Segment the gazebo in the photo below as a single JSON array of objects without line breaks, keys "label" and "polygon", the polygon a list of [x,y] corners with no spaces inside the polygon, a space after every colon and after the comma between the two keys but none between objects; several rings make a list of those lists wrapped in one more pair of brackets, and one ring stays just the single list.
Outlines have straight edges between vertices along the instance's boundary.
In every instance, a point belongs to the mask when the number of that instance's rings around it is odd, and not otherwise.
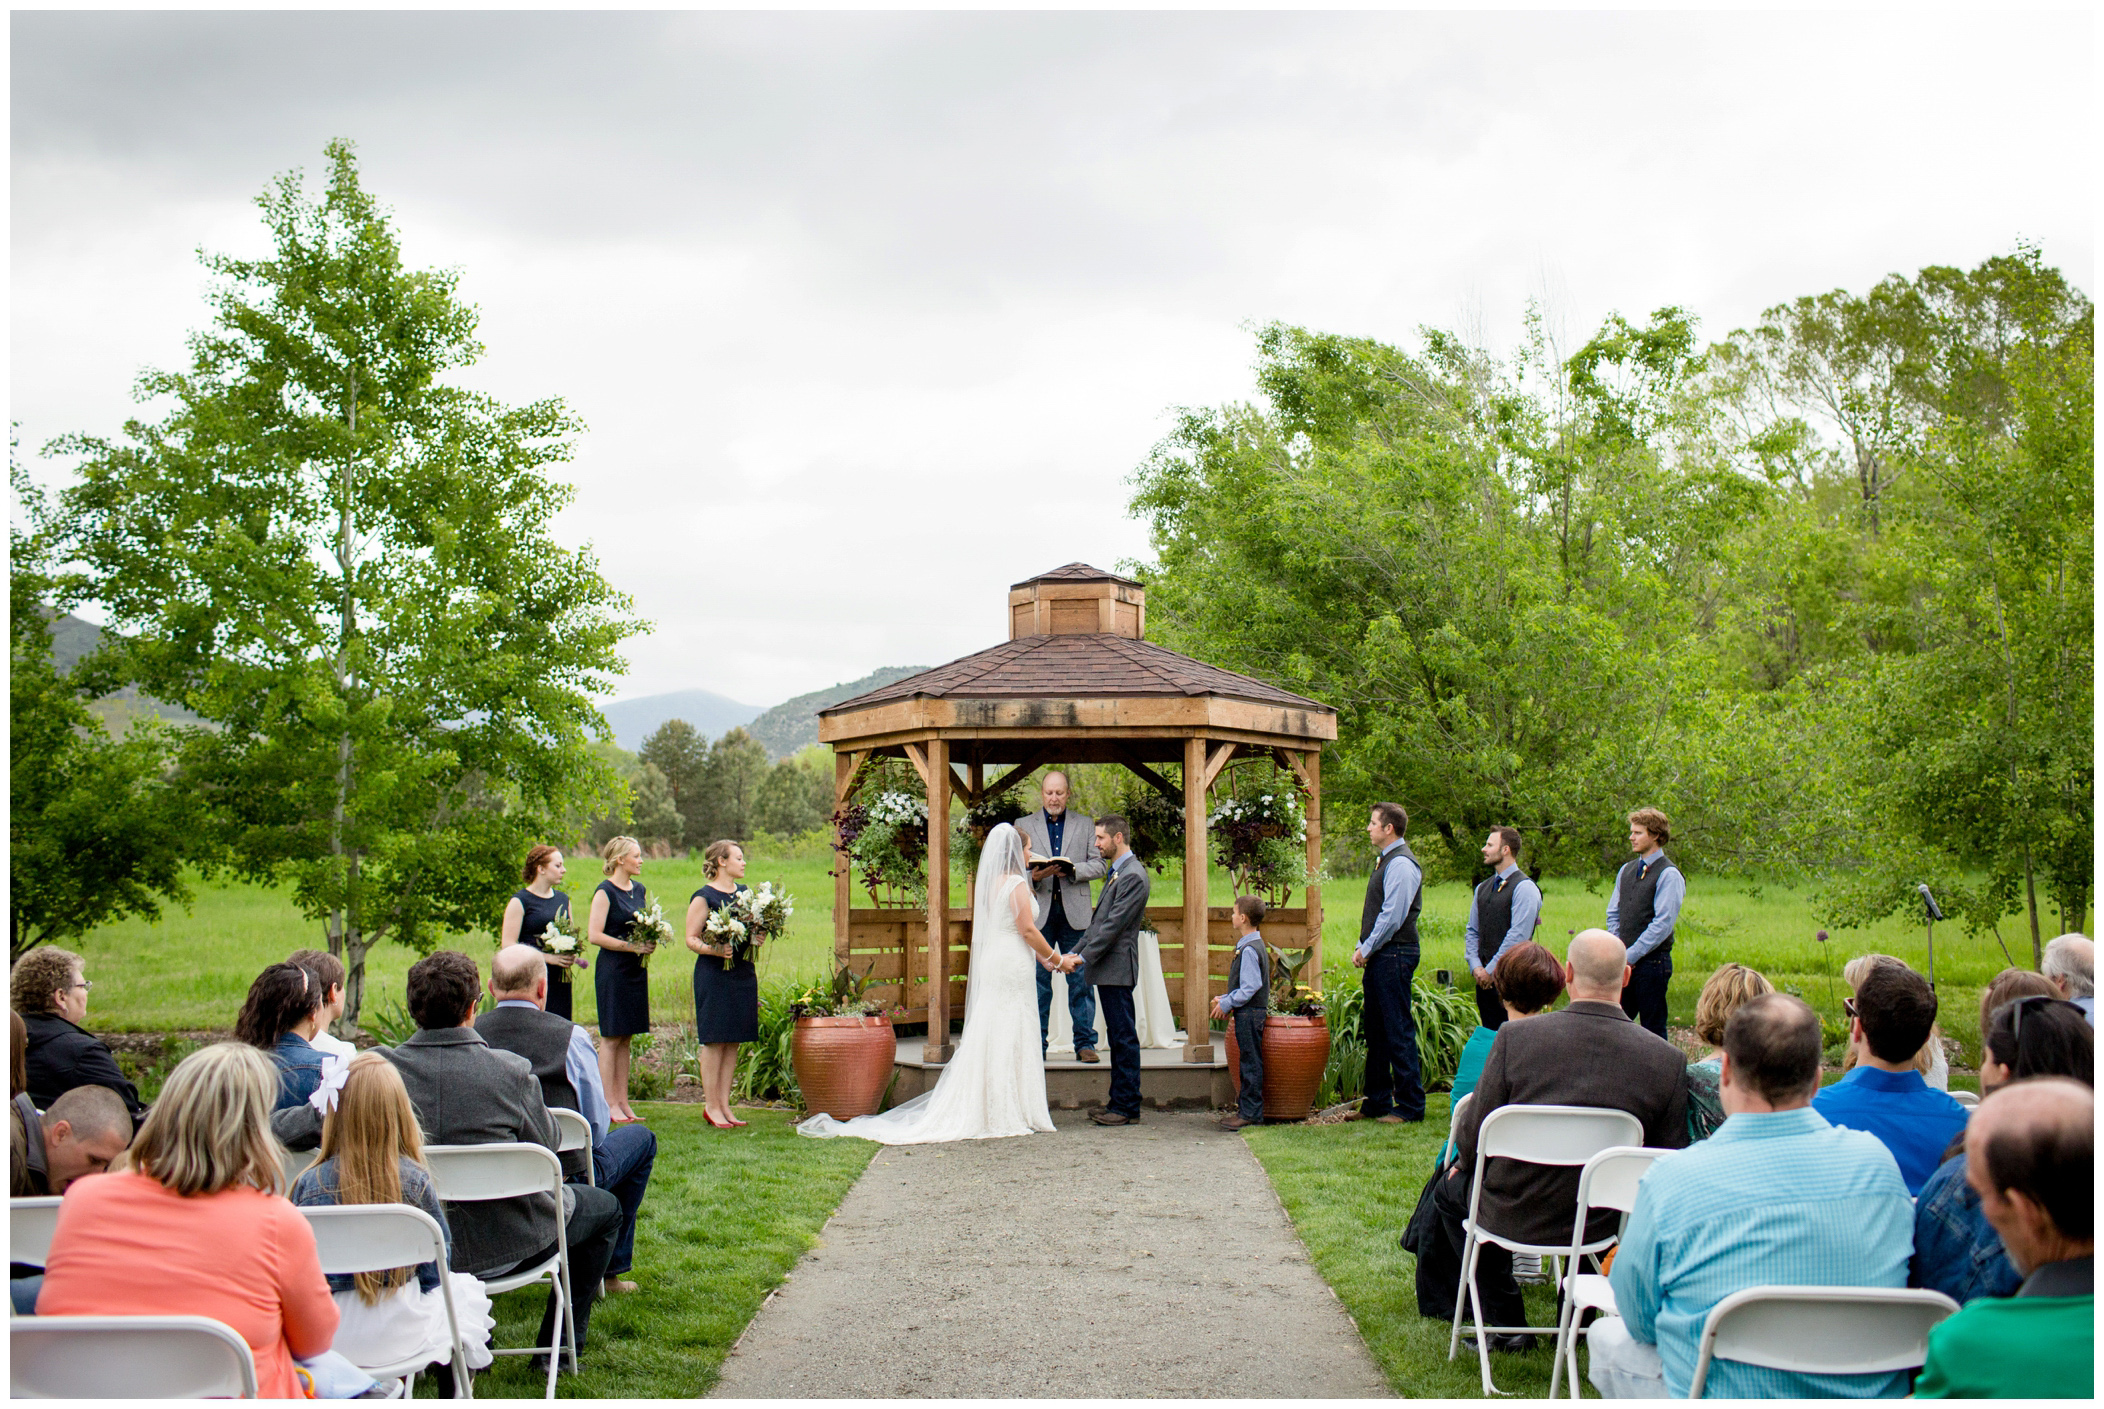
[{"label": "gazebo", "polygon": [[[1207,1021],[1211,998],[1223,991],[1233,943],[1229,909],[1207,906],[1207,795],[1227,764],[1239,757],[1270,756],[1291,773],[1305,797],[1309,875],[1317,875],[1321,856],[1320,751],[1337,736],[1334,708],[1170,651],[1145,640],[1145,592],[1140,583],[1076,562],[1013,585],[1009,594],[1010,637],[1006,642],[820,710],[820,739],[836,751],[836,811],[856,794],[873,759],[904,758],[925,782],[929,811],[927,910],[853,908],[850,867],[837,867],[834,912],[836,961],[872,973],[872,994],[904,1009],[903,1022],[927,1022],[924,1063],[948,1060],[952,1014],[962,1015],[972,910],[949,905],[951,798],[972,807],[1002,794],[1048,763],[1120,764],[1181,809],[1186,825],[1181,904],[1150,906],[1173,1007],[1187,1035],[1184,1063],[1215,1065]],[[1302,908],[1273,910],[1263,928],[1274,946],[1316,948],[1311,971],[1320,974],[1320,886],[1308,884]],[[1180,789],[1151,765],[1181,764]]]}]

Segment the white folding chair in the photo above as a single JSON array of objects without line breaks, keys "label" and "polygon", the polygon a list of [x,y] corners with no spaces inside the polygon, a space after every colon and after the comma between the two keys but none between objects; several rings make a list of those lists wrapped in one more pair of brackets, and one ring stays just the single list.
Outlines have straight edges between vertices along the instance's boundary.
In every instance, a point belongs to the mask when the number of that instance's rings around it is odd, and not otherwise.
[{"label": "white folding chair", "polygon": [[590,1155],[593,1143],[593,1131],[591,1125],[581,1113],[562,1108],[551,1108],[551,1113],[555,1118],[559,1134],[558,1153],[566,1153],[582,1149],[588,1153],[584,1162],[586,1184],[596,1187],[595,1167]]},{"label": "white folding chair", "polygon": [[1975,1109],[1980,1105],[1980,1098],[1977,1093],[1964,1090],[1953,1090],[1948,1093],[1958,1104],[1970,1110]]},{"label": "white folding chair", "polygon": [[11,1322],[11,1397],[102,1399],[159,1398],[256,1398],[259,1393],[253,1353],[241,1335],[220,1321],[200,1316],[65,1316],[17,1318]]},{"label": "white folding chair", "polygon": [[1579,1271],[1589,1211],[1596,1208],[1615,1209],[1626,1215],[1634,1209],[1639,1181],[1665,1149],[1617,1147],[1594,1154],[1581,1171],[1571,1247],[1562,1284],[1563,1294],[1557,1349],[1549,1395],[1555,1399],[1559,1377],[1567,1364],[1573,1398],[1581,1397],[1577,1350],[1577,1338],[1586,1333],[1580,1322],[1583,1312],[1591,1308],[1615,1315],[1615,1299],[1607,1276]]},{"label": "white folding chair", "polygon": [[[436,1262],[443,1275],[448,1263],[443,1229],[425,1210],[404,1204],[309,1206],[300,1209],[313,1231],[323,1273],[344,1276]],[[449,1280],[441,1274],[440,1285],[451,1337],[455,1397],[473,1397]],[[359,1366],[376,1379],[404,1378],[402,1398],[412,1398],[415,1376],[430,1357],[420,1356],[399,1363]]]},{"label": "white folding chair", "polygon": [[295,1152],[289,1149],[281,1149],[281,1157],[285,1188],[288,1193],[298,1177],[317,1161],[319,1153],[318,1149]]},{"label": "white folding chair", "polygon": [[1702,1398],[1713,1358],[1805,1374],[1885,1374],[1917,1367],[1925,1363],[1928,1331],[1960,1307],[1943,1293],[1920,1289],[1825,1286],[1764,1286],[1738,1292],[1717,1303],[1705,1321],[1688,1398]]},{"label": "white folding chair", "polygon": [[1551,1166],[1581,1166],[1605,1148],[1640,1145],[1643,1127],[1634,1115],[1617,1109],[1555,1105],[1507,1105],[1487,1114],[1479,1131],[1461,1269],[1450,1340],[1449,1361],[1458,1355],[1464,1298],[1473,1315],[1484,1394],[1504,1394],[1494,1386],[1490,1369],[1488,1341],[1491,1334],[1558,1334],[1560,1326],[1484,1326],[1474,1275],[1482,1243],[1488,1241],[1514,1253],[1531,1253],[1545,1257],[1598,1252],[1616,1241],[1613,1237],[1580,1244],[1534,1244],[1501,1235],[1481,1225],[1480,1208],[1488,1159],[1500,1158]]},{"label": "white folding chair", "polygon": [[59,1196],[10,1198],[10,1226],[9,1253],[11,1262],[44,1267],[55,1229],[58,1213],[62,1200]]},{"label": "white folding chair", "polygon": [[1464,1095],[1452,1104],[1446,1144],[1442,1146],[1442,1158],[1450,1150],[1458,1151],[1458,1130],[1464,1113],[1473,1099],[1473,1092]]},{"label": "white folding chair", "polygon": [[552,1399],[565,1348],[571,1373],[577,1372],[573,1291],[569,1283],[566,1224],[562,1200],[563,1173],[556,1153],[538,1144],[504,1143],[467,1146],[426,1145],[424,1155],[442,1200],[457,1203],[495,1201],[545,1193],[554,1198],[558,1248],[554,1256],[532,1266],[522,1266],[502,1275],[481,1278],[491,1297],[548,1281],[558,1295],[558,1319],[551,1345],[491,1350],[492,1355],[547,1355],[549,1364],[545,1397]]}]

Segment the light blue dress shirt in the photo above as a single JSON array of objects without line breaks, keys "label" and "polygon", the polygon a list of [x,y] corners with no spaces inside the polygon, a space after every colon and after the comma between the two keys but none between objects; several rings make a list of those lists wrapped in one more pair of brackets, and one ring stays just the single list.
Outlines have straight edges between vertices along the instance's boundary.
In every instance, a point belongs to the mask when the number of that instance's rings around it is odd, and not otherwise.
[{"label": "light blue dress shirt", "polygon": [[[1510,948],[1531,938],[1540,912],[1542,898],[1537,884],[1523,874],[1512,890],[1511,923],[1506,933],[1499,937],[1496,949],[1487,961],[1480,959],[1481,943],[1476,900],[1472,897],[1465,928],[1465,963],[1470,972],[1479,967],[1494,972],[1497,959]],[[1516,863],[1509,863],[1496,874],[1502,878],[1518,870]]]},{"label": "light blue dress shirt", "polygon": [[[1625,962],[1634,966],[1673,933],[1685,894],[1685,881],[1677,866],[1671,866],[1657,881],[1653,894],[1653,920],[1628,948]],[[1619,935],[1617,923],[1621,874],[1618,869],[1616,881],[1607,904],[1605,929]],[[1661,851],[1651,858],[1644,859],[1645,869],[1666,862],[1665,854]]]},{"label": "light blue dress shirt", "polygon": [[1260,930],[1252,930],[1250,934],[1239,939],[1236,954],[1238,975],[1237,986],[1223,998],[1223,1005],[1231,1013],[1250,1001],[1262,985],[1265,947]]},{"label": "light blue dress shirt", "polygon": [[[1617,1304],[1632,1338],[1657,1346],[1669,1395],[1687,1397],[1705,1319],[1714,1306],[1733,1293],[1760,1285],[1813,1285],[1898,1288],[1906,1286],[1913,1232],[1913,1209],[1893,1156],[1873,1135],[1834,1127],[1811,1108],[1731,1115],[1710,1139],[1660,1158],[1645,1175],[1609,1276]],[[1906,1373],[1859,1375],[1804,1374],[1713,1360],[1705,1396],[1717,1398],[1903,1397],[1909,1388]]]},{"label": "light blue dress shirt", "polygon": [[[589,1035],[582,1026],[573,1023],[565,1056],[565,1072],[579,1099],[580,1111],[594,1130],[594,1144],[604,1141],[610,1129],[610,1110],[605,1097],[598,1067],[596,1050]],[[507,998],[495,1006],[531,1008],[537,1006],[528,1000]]]},{"label": "light blue dress shirt", "polygon": [[[1383,901],[1371,933],[1357,948],[1357,953],[1369,957],[1396,936],[1418,893],[1422,882],[1421,868],[1406,854],[1385,872],[1383,886]],[[1383,857],[1404,844],[1400,839],[1379,854]]]}]

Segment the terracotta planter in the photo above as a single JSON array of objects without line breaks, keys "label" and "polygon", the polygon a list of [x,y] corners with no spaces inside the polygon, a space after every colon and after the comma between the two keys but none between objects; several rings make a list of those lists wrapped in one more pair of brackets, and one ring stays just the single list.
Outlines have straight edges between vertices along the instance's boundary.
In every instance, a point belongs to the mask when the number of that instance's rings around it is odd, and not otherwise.
[{"label": "terracotta planter", "polygon": [[896,1050],[895,1033],[890,1019],[882,1016],[806,1017],[796,1021],[792,1039],[792,1060],[807,1113],[823,1112],[841,1120],[876,1113],[893,1073]]},{"label": "terracotta planter", "polygon": [[[1331,1046],[1325,1016],[1307,1017],[1273,1015],[1266,1019],[1263,1035],[1264,1115],[1267,1120],[1297,1121],[1307,1119],[1321,1084]],[[1226,1033],[1230,1080],[1239,1083],[1239,1049],[1231,1022]]]}]

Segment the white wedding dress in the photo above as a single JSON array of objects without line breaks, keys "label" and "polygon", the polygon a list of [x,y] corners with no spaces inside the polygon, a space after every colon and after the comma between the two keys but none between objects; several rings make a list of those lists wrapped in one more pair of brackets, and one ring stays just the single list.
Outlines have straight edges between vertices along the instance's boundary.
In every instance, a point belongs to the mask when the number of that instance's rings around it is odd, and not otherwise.
[{"label": "white wedding dress", "polygon": [[1006,823],[989,833],[979,866],[963,1031],[956,1050],[931,1090],[888,1111],[843,1122],[819,1113],[798,1126],[798,1133],[816,1137],[856,1137],[887,1144],[919,1144],[1016,1136],[1053,1130],[1046,1093],[1036,992],[1036,960],[1015,922],[1016,890],[1026,884],[1025,852],[1019,834]]}]

